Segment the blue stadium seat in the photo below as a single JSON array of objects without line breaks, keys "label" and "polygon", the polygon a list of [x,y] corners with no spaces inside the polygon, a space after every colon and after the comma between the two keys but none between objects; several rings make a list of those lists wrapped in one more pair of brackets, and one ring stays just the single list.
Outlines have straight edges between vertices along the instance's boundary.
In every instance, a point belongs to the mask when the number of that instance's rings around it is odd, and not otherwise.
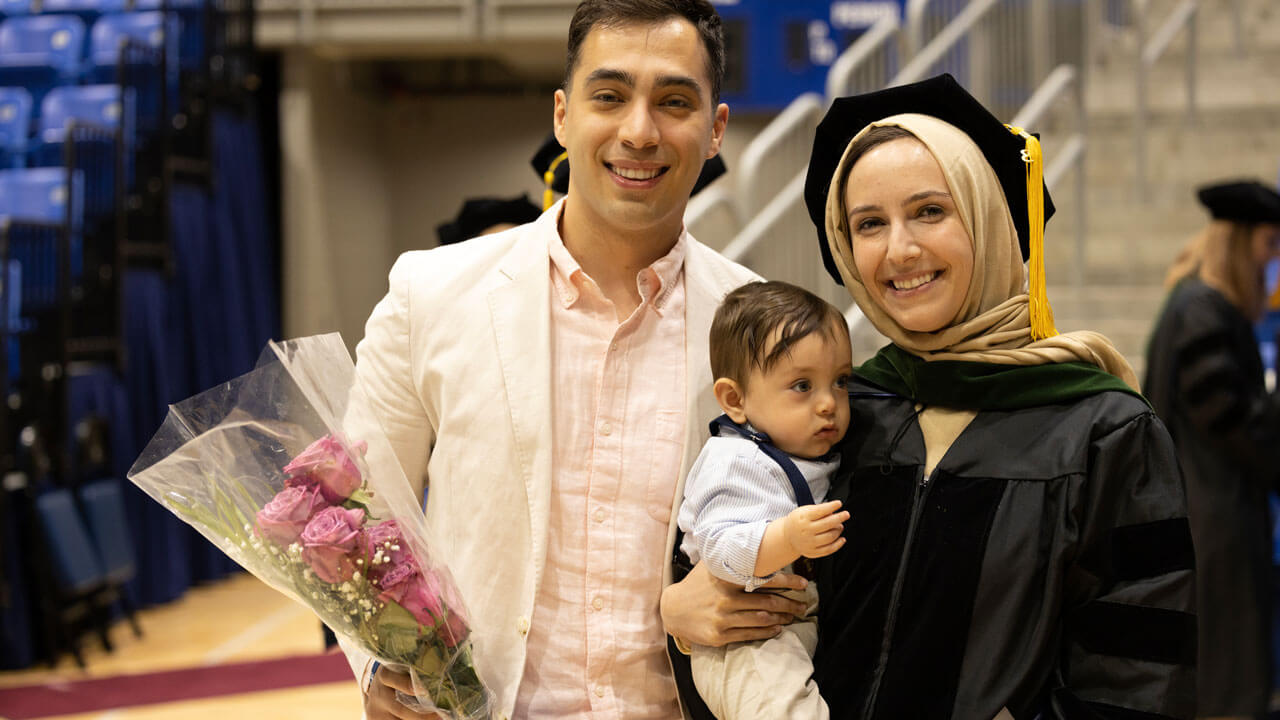
[{"label": "blue stadium seat", "polygon": [[200,69],[204,61],[205,40],[204,25],[204,11],[206,0],[136,0],[133,7],[134,11],[147,11],[166,10],[181,20],[181,31],[178,45],[179,55],[179,64],[182,69]]},{"label": "blue stadium seat", "polygon": [[[87,82],[126,84],[137,88],[136,108],[140,129],[155,129],[161,125],[161,81],[167,82],[170,108],[176,104],[179,90],[179,64],[178,45],[180,21],[176,15],[159,12],[136,12],[104,16],[93,25],[86,74]],[[141,52],[130,52],[123,60],[132,67],[121,67],[122,52],[127,42],[140,46]],[[139,65],[154,65],[156,71],[147,76]],[[160,55],[164,55],[165,79],[159,75]]]},{"label": "blue stadium seat", "polygon": [[9,18],[0,24],[0,85],[24,86],[31,92],[36,108],[49,89],[59,85],[76,83],[80,77],[86,26],[78,17],[71,15],[39,15],[27,17]]},{"label": "blue stadium seat", "polygon": [[[53,88],[44,99],[41,108],[37,141],[44,145],[61,145],[68,127],[73,121],[93,125],[107,129],[123,128],[129,132],[134,111],[132,94],[113,84],[83,85]],[[56,165],[60,163],[58,159],[41,165]]]},{"label": "blue stadium seat", "polygon": [[[93,25],[103,14],[125,12],[130,9],[130,0],[41,0],[41,13],[46,14],[71,14],[81,19],[87,29]],[[88,51],[88,43],[89,39],[87,33],[83,40],[82,55]]]},{"label": "blue stadium seat", "polygon": [[176,61],[179,20],[172,16],[166,23],[165,13],[150,11],[105,15],[92,25],[89,56],[90,81],[103,82],[112,82],[116,80],[114,73],[124,42],[128,40],[167,53],[172,60]]},{"label": "blue stadium seat", "polygon": [[22,307],[27,308],[47,307],[57,302],[59,297],[58,233],[33,233],[29,235],[14,233],[13,223],[42,223],[62,229],[70,222],[68,243],[70,272],[74,280],[80,277],[83,264],[82,232],[84,180],[81,172],[70,172],[64,168],[31,168],[0,170],[0,231],[8,234],[9,258],[22,264]]},{"label": "blue stadium seat", "polygon": [[32,0],[0,0],[0,16],[10,17],[30,14],[33,9],[33,5]]},{"label": "blue stadium seat", "polygon": [[[86,183],[83,210],[87,221],[92,221],[114,210],[117,151],[123,151],[125,183],[131,183],[133,174],[132,150],[135,140],[134,91],[112,84],[60,87],[51,90],[42,103],[38,132],[29,157],[29,164],[35,167],[49,167],[72,163],[86,174]],[[67,160],[65,156],[67,133],[72,123],[91,127],[76,133],[74,139],[75,158]],[[122,146],[117,147],[117,128]]]},{"label": "blue stadium seat", "polygon": [[70,13],[93,17],[104,14],[127,11],[129,8],[127,0],[42,0],[41,9],[42,13],[50,14],[57,13]]},{"label": "blue stadium seat", "polygon": [[22,220],[47,223],[63,223],[69,219],[73,227],[78,227],[83,181],[82,176],[72,175],[69,179],[67,169],[58,167],[0,170],[0,215]]},{"label": "blue stadium seat", "polygon": [[25,166],[25,156],[28,146],[32,112],[32,99],[30,93],[20,87],[0,87],[0,168],[17,168]]}]

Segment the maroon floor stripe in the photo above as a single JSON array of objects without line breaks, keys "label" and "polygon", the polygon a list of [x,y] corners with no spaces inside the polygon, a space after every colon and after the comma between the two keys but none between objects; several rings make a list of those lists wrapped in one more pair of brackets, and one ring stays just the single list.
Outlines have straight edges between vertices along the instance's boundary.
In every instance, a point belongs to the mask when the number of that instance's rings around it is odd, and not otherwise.
[{"label": "maroon floor stripe", "polygon": [[57,682],[0,689],[0,716],[12,720],[21,720],[236,694],[353,680],[348,663],[341,653],[300,656],[262,661],[217,665],[132,675],[122,675],[67,682]]}]

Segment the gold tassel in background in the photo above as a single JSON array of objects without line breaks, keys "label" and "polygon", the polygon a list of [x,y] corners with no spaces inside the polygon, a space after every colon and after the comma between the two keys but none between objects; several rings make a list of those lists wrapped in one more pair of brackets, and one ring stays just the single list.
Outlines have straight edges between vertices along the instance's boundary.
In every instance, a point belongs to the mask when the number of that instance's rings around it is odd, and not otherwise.
[{"label": "gold tassel in background", "polygon": [[557,156],[549,165],[547,170],[543,176],[545,187],[543,195],[543,211],[548,210],[554,203],[554,192],[552,188],[555,176],[555,171],[561,163],[567,160],[567,151]]}]

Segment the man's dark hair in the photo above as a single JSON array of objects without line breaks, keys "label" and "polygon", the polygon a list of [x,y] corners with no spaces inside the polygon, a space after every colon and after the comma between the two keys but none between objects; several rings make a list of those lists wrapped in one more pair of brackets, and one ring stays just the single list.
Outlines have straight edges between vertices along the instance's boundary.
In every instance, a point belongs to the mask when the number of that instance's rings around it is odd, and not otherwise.
[{"label": "man's dark hair", "polygon": [[[713,317],[709,340],[712,377],[732,379],[745,388],[752,368],[767,372],[788,353],[798,341],[816,332],[833,341],[839,335],[848,336],[848,326],[842,314],[837,308],[808,291],[784,281],[750,282],[727,294]],[[768,343],[776,331],[778,336],[772,348]]]},{"label": "man's dark hair", "polygon": [[696,27],[708,57],[708,74],[710,78],[713,106],[719,103],[720,92],[724,74],[725,58],[721,19],[713,5],[707,0],[585,0],[578,5],[570,24],[564,85],[566,92],[570,89],[572,76],[577,64],[580,48],[590,31],[597,27],[614,27],[631,23],[652,24],[674,17],[684,18]]}]

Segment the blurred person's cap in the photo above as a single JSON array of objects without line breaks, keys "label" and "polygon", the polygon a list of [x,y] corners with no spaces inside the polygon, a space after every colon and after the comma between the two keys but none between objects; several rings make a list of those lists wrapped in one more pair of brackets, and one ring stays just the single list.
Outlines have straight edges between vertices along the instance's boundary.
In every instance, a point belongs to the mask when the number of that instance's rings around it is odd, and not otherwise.
[{"label": "blurred person's cap", "polygon": [[511,198],[484,197],[467,199],[455,219],[437,227],[437,234],[441,245],[450,244],[529,222],[538,218],[542,211],[525,194]]},{"label": "blurred person's cap", "polygon": [[1219,183],[1202,187],[1198,190],[1197,195],[1200,201],[1209,211],[1213,219],[1249,224],[1260,223],[1280,224],[1280,194],[1273,188],[1256,181],[1248,180]]}]

